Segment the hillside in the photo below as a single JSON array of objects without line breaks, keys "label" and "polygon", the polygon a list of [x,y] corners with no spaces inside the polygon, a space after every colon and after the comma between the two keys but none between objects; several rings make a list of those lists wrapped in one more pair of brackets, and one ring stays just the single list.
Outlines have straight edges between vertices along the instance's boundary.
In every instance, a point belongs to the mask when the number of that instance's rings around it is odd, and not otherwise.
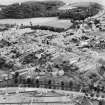
[{"label": "hillside", "polygon": [[[72,28],[67,31],[63,32],[60,33],[47,30],[35,29],[26,28],[22,28],[18,26],[15,26],[15,28],[10,28],[3,33],[1,31],[0,36],[1,37],[0,44],[0,55],[1,53],[0,60],[0,68],[2,72],[15,71],[30,70],[31,73],[27,72],[27,75],[24,76],[24,79],[28,75],[30,75],[33,79],[37,73],[35,75],[35,71],[38,72],[45,74],[43,75],[45,76],[40,79],[50,79],[56,81],[60,81],[62,80],[66,82],[70,80],[74,83],[74,89],[78,90],[82,87],[80,86],[86,85],[86,88],[90,89],[89,88],[90,85],[94,85],[94,82],[98,84],[98,80],[100,80],[105,76],[104,66],[105,62],[105,43],[104,39],[105,39],[104,33],[101,28],[102,28],[101,24],[100,27],[96,27],[99,22],[98,20],[85,20],[81,27],[76,30],[75,28]],[[92,21],[95,25],[95,26],[88,24]],[[32,71],[31,68],[35,68]],[[101,82],[103,86],[103,81],[101,81]],[[1,74],[1,80],[2,78],[3,74],[2,76]]]},{"label": "hillside", "polygon": [[[80,20],[84,20],[85,18],[93,16],[100,12],[103,8],[103,6],[95,2],[87,2],[77,3],[73,3],[73,4],[67,6],[67,9],[69,6],[72,7],[76,7],[72,9],[68,9],[66,11],[65,3],[62,3],[64,2],[57,0],[59,1],[54,1],[54,0],[52,1],[32,1],[24,2],[20,4],[15,4],[9,5],[4,8],[3,6],[2,11],[0,11],[0,18],[3,19],[5,18],[6,19],[12,18],[17,19],[31,18],[38,17],[59,17],[61,19],[69,19]],[[65,9],[61,10],[58,8],[63,8],[64,5]]]},{"label": "hillside", "polygon": [[43,1],[37,2],[39,1],[34,2],[34,1],[32,2],[24,2],[20,4],[22,5],[16,4],[8,5],[6,8],[2,9],[1,13],[0,11],[0,18],[25,18],[40,17],[50,17],[57,16],[58,12],[58,9],[59,7],[64,5],[64,3],[60,1]]},{"label": "hillside", "polygon": [[[60,9],[61,11],[59,15],[59,18],[62,19],[68,19],[79,20],[83,20],[88,17],[91,17],[97,14],[101,11],[103,10],[103,6],[95,2],[82,2],[78,3],[74,3],[70,5],[67,6],[67,9],[65,5],[63,9],[63,7]],[[69,7],[69,6],[73,9],[68,9]]]}]

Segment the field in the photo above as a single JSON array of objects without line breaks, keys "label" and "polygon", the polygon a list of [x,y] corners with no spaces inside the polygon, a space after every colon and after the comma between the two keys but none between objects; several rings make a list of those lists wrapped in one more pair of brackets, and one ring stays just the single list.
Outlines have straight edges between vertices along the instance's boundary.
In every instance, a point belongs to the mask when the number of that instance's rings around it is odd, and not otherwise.
[{"label": "field", "polygon": [[15,24],[22,25],[20,24],[26,25],[30,25],[30,23],[31,21],[33,25],[40,25],[49,26],[61,28],[69,28],[71,23],[70,20],[62,20],[64,19],[60,20],[58,18],[54,17],[50,17],[46,18],[47,17],[43,18],[36,18],[22,19],[2,19],[0,20],[0,24]]}]

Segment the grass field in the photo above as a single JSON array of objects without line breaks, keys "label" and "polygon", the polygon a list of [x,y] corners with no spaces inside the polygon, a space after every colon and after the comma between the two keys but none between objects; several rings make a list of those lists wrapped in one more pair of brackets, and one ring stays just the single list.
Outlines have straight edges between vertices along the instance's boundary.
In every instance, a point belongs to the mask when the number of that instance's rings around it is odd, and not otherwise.
[{"label": "grass field", "polygon": [[15,24],[15,23],[19,25],[22,24],[26,25],[30,25],[30,23],[31,21],[33,25],[43,25],[55,27],[62,28],[66,28],[70,27],[71,23],[70,20],[59,20],[58,18],[54,17],[49,17],[47,18],[36,18],[22,19],[2,19],[0,20],[0,24]]}]

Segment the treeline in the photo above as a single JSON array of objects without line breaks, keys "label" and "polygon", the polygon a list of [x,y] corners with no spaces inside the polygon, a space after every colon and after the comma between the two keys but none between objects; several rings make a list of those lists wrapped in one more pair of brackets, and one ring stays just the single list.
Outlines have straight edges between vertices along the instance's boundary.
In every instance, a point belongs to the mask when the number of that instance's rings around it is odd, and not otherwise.
[{"label": "treeline", "polygon": [[1,12],[0,13],[0,18],[26,18],[41,17],[49,17],[58,16],[58,9],[59,7],[64,5],[64,3],[60,1],[48,1],[44,2],[46,1],[42,2],[43,1],[39,2],[27,2],[20,4],[16,3],[18,4],[8,5],[7,7],[3,8]]},{"label": "treeline", "polygon": [[24,26],[21,28],[30,28],[34,30],[37,29],[43,30],[47,30],[57,32],[63,32],[67,30],[68,29],[55,27],[49,26],[45,26],[41,25],[43,26],[39,25],[34,25],[36,26]]},{"label": "treeline", "polygon": [[103,7],[99,4],[97,3],[93,3],[95,4],[92,4],[88,7],[79,7],[69,10],[63,11],[59,14],[59,18],[62,19],[67,19],[80,20],[84,20],[85,18],[93,16],[97,14],[102,8]]},{"label": "treeline", "polygon": [[94,16],[95,15],[99,12],[102,7],[100,4],[96,3],[92,3],[90,6],[86,7],[78,7],[73,9],[67,10],[65,11],[64,9],[63,11],[59,10],[59,6],[60,7],[64,5],[66,4],[60,1],[42,1],[38,2],[38,1],[36,2],[27,2],[20,4],[19,3],[10,5],[7,6],[0,11],[0,18],[4,18],[2,19],[9,18],[20,19],[27,18],[42,17],[53,17],[57,16],[61,19],[68,19],[79,20],[83,20],[88,17]]}]

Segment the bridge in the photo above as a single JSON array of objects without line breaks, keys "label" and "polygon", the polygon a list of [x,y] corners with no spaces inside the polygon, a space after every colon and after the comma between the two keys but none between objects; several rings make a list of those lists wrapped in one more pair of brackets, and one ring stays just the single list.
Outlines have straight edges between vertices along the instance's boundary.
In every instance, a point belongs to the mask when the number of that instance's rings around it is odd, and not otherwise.
[{"label": "bridge", "polygon": [[[52,89],[36,88],[28,88],[18,87],[13,88],[9,87],[11,88],[1,88],[0,91],[1,95],[0,93],[0,105],[75,105],[74,103],[81,103],[83,99],[84,95],[84,93],[75,92],[69,91],[60,90]],[[34,95],[31,94],[35,93],[34,94]],[[76,99],[78,99],[78,101],[77,101]],[[74,101],[76,100],[76,102]]]},{"label": "bridge", "polygon": [[[92,104],[92,102],[94,102],[98,103],[102,101],[104,101],[105,103],[105,98],[97,97],[92,97],[89,95],[85,95],[85,93],[72,91],[59,90],[53,89],[36,88],[31,88],[17,87],[11,88],[12,87],[8,88],[1,88],[0,91],[0,105],[82,105],[82,103],[85,103],[85,105],[99,105],[97,104]],[[27,95],[26,96],[23,94],[33,94],[31,93],[36,93],[33,98],[31,95],[31,97]],[[24,98],[22,96],[26,97],[28,97],[23,99],[25,100],[19,100]],[[17,97],[19,98],[14,100],[14,98],[18,98],[15,96],[19,96]],[[100,104],[103,105],[105,104]],[[19,95],[20,93],[20,97]]]}]

